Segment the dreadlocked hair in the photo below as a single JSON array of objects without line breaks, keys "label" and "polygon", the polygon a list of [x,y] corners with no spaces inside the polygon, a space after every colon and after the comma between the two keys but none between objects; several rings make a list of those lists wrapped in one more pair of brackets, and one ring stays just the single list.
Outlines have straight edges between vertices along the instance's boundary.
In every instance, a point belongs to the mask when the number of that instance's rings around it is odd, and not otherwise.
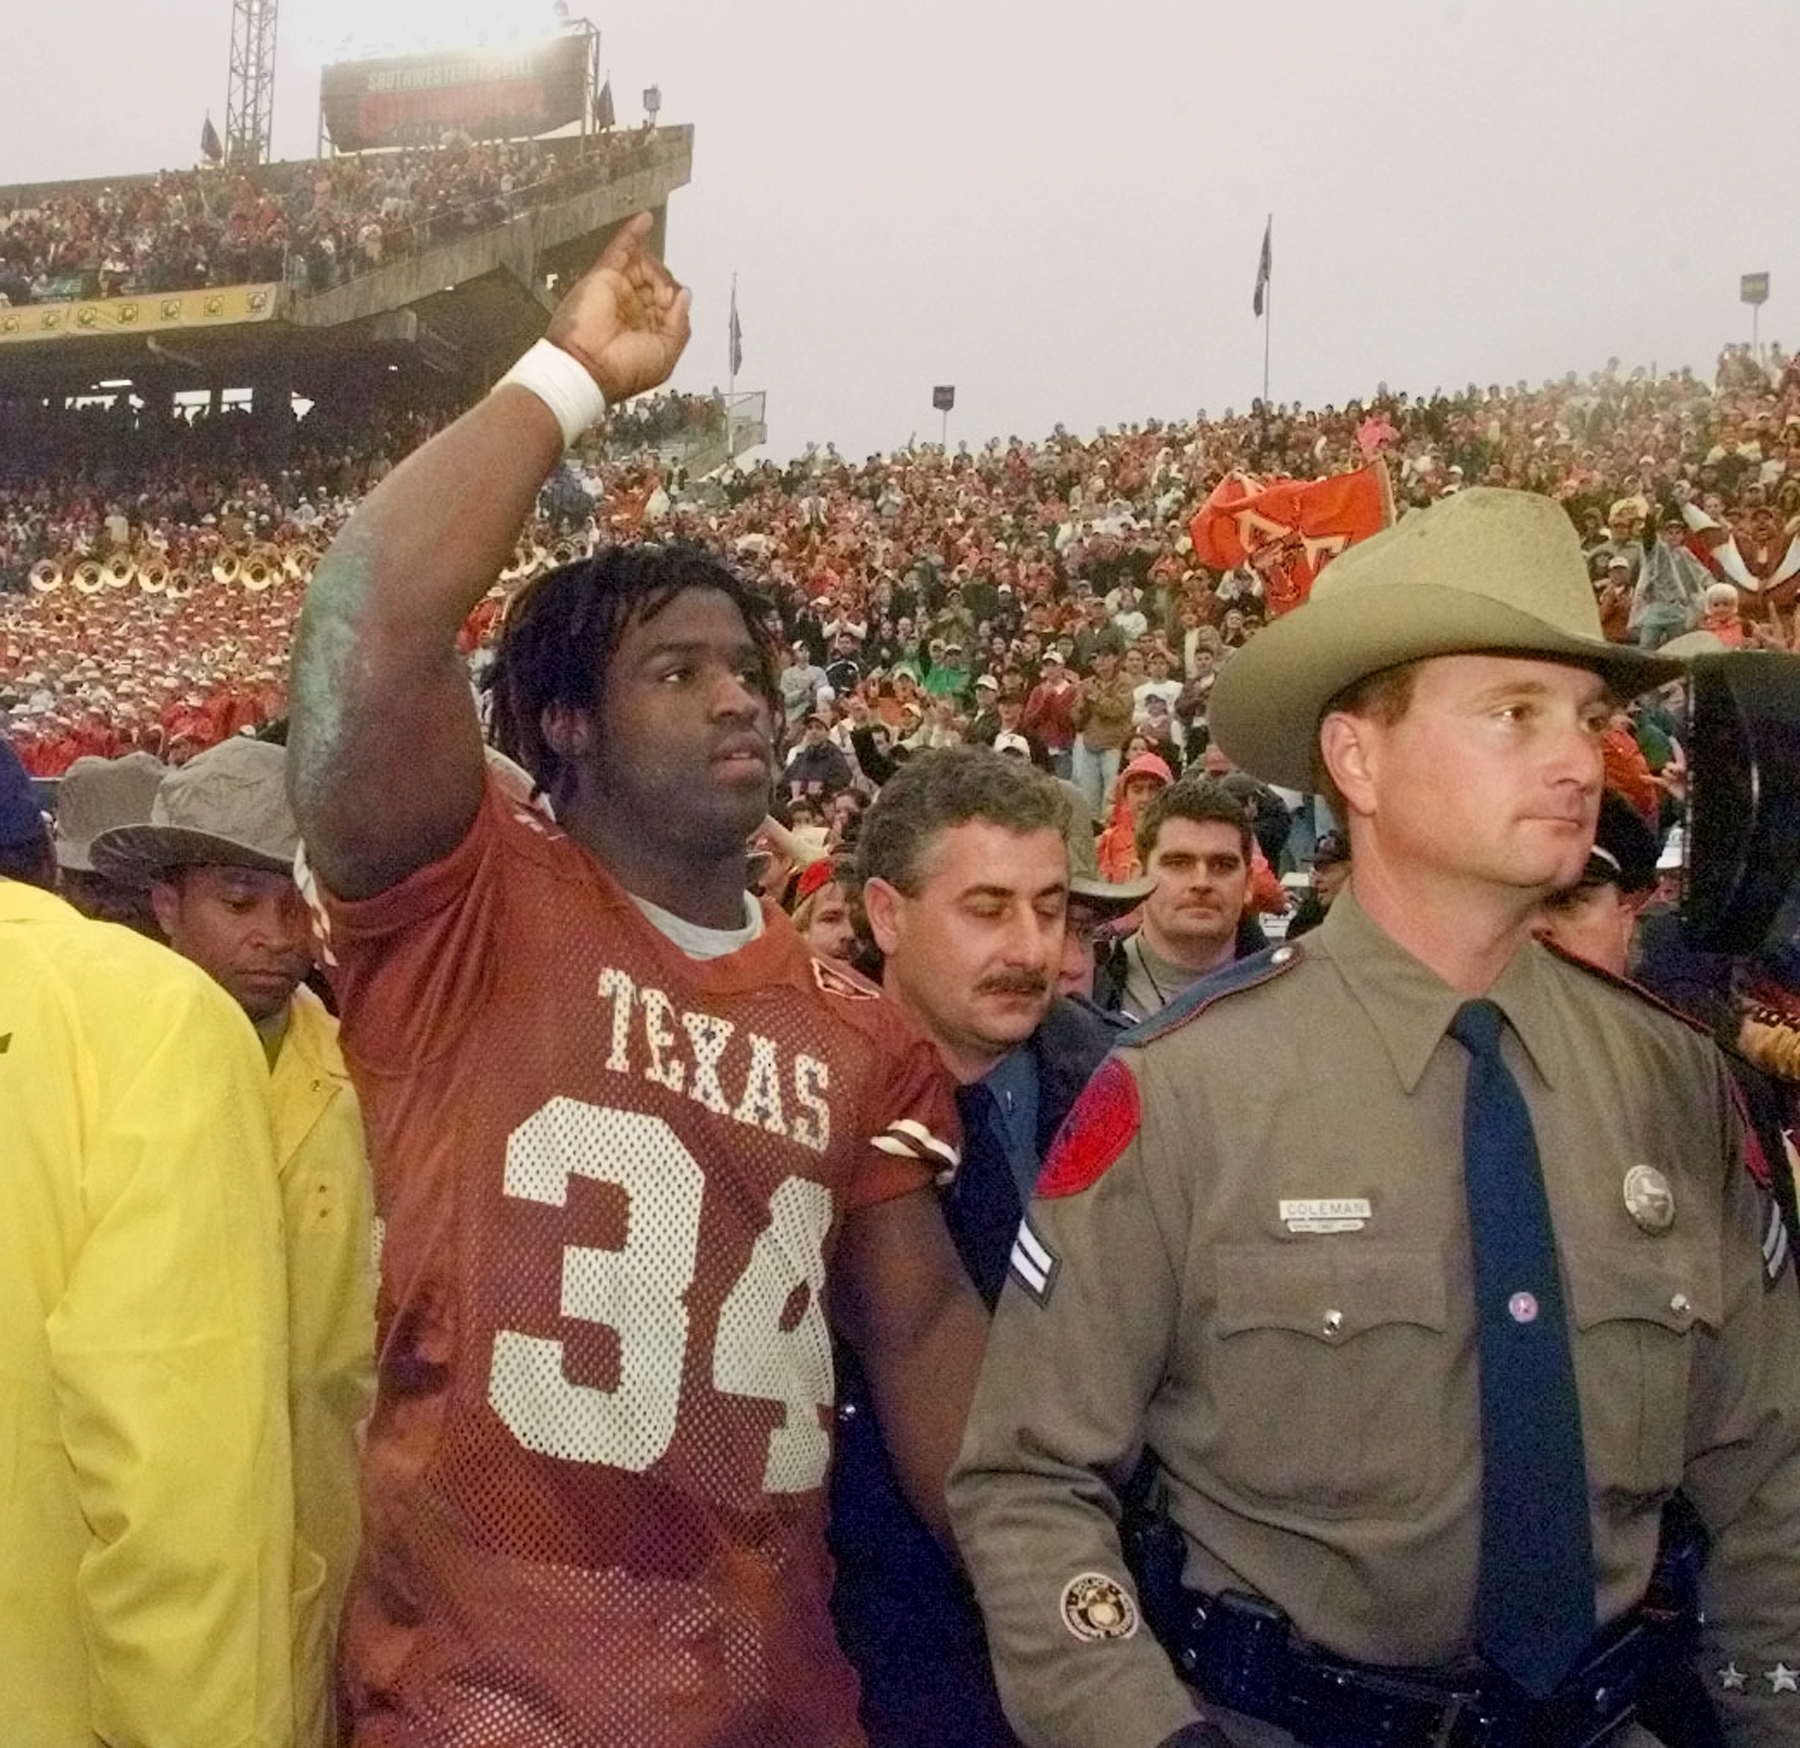
[{"label": "dreadlocked hair", "polygon": [[540,791],[559,803],[571,774],[569,761],[547,741],[543,723],[545,711],[560,707],[594,716],[601,710],[610,665],[628,625],[655,618],[681,593],[697,588],[718,591],[739,609],[759,652],[763,690],[772,703],[777,695],[775,677],[779,633],[773,604],[715,554],[695,545],[642,543],[598,548],[589,558],[552,569],[519,590],[507,608],[488,681],[491,695],[491,738],[496,748],[526,768]]}]

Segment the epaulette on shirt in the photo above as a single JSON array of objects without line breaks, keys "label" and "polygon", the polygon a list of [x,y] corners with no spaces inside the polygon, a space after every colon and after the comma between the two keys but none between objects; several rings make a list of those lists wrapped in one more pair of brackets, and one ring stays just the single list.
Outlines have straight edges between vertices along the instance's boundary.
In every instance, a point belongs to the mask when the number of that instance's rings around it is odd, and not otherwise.
[{"label": "epaulette on shirt", "polygon": [[1661,1013],[1680,1022],[1687,1029],[1710,1039],[1712,1034],[1705,1024],[1667,1002],[1649,988],[1626,977],[1616,974],[1569,950],[1548,936],[1539,935],[1537,940],[1559,960],[1637,999]]},{"label": "epaulette on shirt", "polygon": [[1298,965],[1304,956],[1304,947],[1298,943],[1283,943],[1238,960],[1198,979],[1161,1010],[1138,1023],[1118,1041],[1122,1049],[1146,1044],[1183,1025],[1219,1002],[1278,978]]}]

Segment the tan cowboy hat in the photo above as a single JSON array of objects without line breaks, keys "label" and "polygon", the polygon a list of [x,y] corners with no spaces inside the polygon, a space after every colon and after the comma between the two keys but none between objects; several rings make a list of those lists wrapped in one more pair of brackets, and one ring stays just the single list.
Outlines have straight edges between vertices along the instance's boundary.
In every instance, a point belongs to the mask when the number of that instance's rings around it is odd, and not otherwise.
[{"label": "tan cowboy hat", "polygon": [[1666,658],[1687,661],[1702,656],[1730,653],[1731,647],[1715,633],[1704,630],[1696,630],[1679,635],[1660,646],[1659,653]]},{"label": "tan cowboy hat", "polygon": [[58,861],[66,871],[93,872],[91,849],[95,837],[116,826],[143,823],[149,818],[153,798],[168,769],[150,753],[138,751],[113,759],[91,756],[78,757],[65,771],[57,790],[55,814],[55,844]]},{"label": "tan cowboy hat", "polygon": [[1208,719],[1214,738],[1235,763],[1271,784],[1303,791],[1314,789],[1319,725],[1330,701],[1358,680],[1410,661],[1447,654],[1508,653],[1535,655],[1595,668],[1622,699],[1681,675],[1684,663],[1605,641],[1576,531],[1558,502],[1535,493],[1474,486],[1349,548],[1324,567],[1306,603],[1264,626],[1219,672],[1209,700]]},{"label": "tan cowboy hat", "polygon": [[239,736],[223,742],[168,772],[156,791],[147,824],[116,827],[101,834],[92,842],[91,855],[96,871],[126,884],[145,886],[182,866],[224,865],[291,874],[300,836],[285,790],[285,750],[280,746]]},{"label": "tan cowboy hat", "polygon": [[1111,882],[1104,879],[1083,874],[1072,874],[1069,883],[1068,894],[1069,902],[1104,911],[1115,917],[1124,916],[1141,904],[1159,884],[1153,875],[1122,882]]}]

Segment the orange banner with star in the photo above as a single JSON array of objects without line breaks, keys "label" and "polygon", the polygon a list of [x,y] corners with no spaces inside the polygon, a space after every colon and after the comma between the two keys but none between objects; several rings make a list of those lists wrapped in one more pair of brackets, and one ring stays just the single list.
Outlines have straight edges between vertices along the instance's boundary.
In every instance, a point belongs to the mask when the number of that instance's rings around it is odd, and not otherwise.
[{"label": "orange banner with star", "polygon": [[1262,480],[1235,470],[1219,484],[1191,520],[1189,531],[1194,553],[1202,563],[1222,571],[1249,564],[1260,576],[1270,617],[1285,613],[1304,602],[1322,566],[1347,546],[1379,531],[1394,521],[1392,490],[1385,466],[1379,461],[1352,472],[1314,481],[1277,478]]}]

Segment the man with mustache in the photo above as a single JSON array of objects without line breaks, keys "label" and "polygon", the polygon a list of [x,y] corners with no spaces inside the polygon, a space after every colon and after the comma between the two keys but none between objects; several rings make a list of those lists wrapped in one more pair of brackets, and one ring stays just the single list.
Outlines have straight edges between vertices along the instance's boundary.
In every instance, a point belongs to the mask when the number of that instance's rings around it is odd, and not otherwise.
[{"label": "man with mustache", "polygon": [[[1024,1204],[1056,1128],[1119,1032],[1092,1007],[1055,994],[1064,958],[1069,882],[1064,826],[1068,805],[1062,784],[1024,759],[981,748],[960,748],[918,755],[884,786],[860,829],[857,866],[869,931],[883,956],[883,989],[931,1039],[956,1088],[965,1131],[963,1163],[940,1192],[951,1233],[978,1290],[990,1304],[1004,1279]],[[842,1639],[862,1675],[864,1724],[875,1747],[1005,1748],[1014,1741],[998,1706],[976,1603],[952,1558],[907,1508],[868,1424],[866,1386],[848,1369],[840,1396],[840,1451],[833,1487],[833,1546],[840,1570],[834,1604]]]},{"label": "man with mustache", "polygon": [[493,584],[545,480],[602,409],[664,382],[688,339],[687,295],[650,253],[648,213],[626,223],[559,306],[541,340],[482,402],[398,466],[361,505],[314,573],[296,649],[290,780],[326,911],[347,1056],[368,1110],[383,1240],[378,1392],[362,1466],[365,1542],[342,1639],[341,1684],[357,1746],[859,1747],[853,1674],[833,1641],[824,1524],[834,1390],[828,1317],[866,1365],[909,1496],[938,1524],[984,1321],[945,1232],[931,1180],[956,1163],[955,1118],[930,1048],[865,982],[809,952],[777,909],[747,896],[748,844],[770,809],[778,686],[770,605],[735,571],[697,547],[619,545],[546,573],[512,598],[492,671],[496,737],[527,774],[522,794],[489,772],[456,632]]}]

